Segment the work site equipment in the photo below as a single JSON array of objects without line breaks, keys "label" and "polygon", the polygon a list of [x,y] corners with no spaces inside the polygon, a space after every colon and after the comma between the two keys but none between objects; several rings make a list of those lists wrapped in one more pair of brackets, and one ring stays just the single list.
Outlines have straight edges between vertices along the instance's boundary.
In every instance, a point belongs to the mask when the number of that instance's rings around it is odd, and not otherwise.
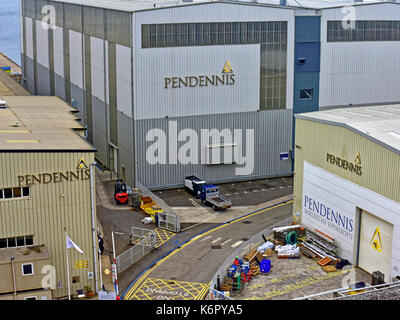
[{"label": "work site equipment", "polygon": [[115,187],[114,198],[117,204],[124,204],[128,203],[128,198],[127,187],[125,183],[124,183],[122,179],[117,179],[115,183]]},{"label": "work site equipment", "polygon": [[[136,187],[140,189],[140,200],[143,200],[144,197],[148,197],[151,198],[155,205],[162,208],[163,212],[157,215],[158,219],[156,219],[156,223],[158,227],[175,233],[180,232],[181,227],[180,226],[180,219],[179,215],[175,212],[173,208],[168,205],[165,201],[147,188],[138,182]],[[140,201],[139,208],[142,210],[140,207],[143,201]],[[149,204],[146,205],[149,206]]]},{"label": "work site equipment", "polygon": [[147,196],[146,197],[142,197],[140,208],[152,218],[154,223],[157,223],[158,221],[158,215],[163,213],[164,212],[162,208],[158,206],[157,205],[157,204],[151,197]]},{"label": "work site equipment", "polygon": [[200,198],[201,192],[203,187],[206,183],[205,181],[201,180],[195,176],[191,175],[193,176],[189,176],[185,177],[185,190],[192,194],[197,198]]},{"label": "work site equipment", "polygon": [[231,201],[225,197],[221,196],[219,190],[219,186],[209,184],[193,175],[185,177],[185,189],[190,193],[196,196],[196,198],[200,198],[204,204],[210,205],[215,210],[222,210],[231,207]]},{"label": "work site equipment", "polygon": [[206,204],[211,205],[214,210],[220,210],[224,209],[232,207],[231,206],[231,201],[225,197],[221,195],[220,194],[219,190],[219,186],[211,185],[205,185],[202,189],[200,196],[200,198],[204,204]]}]

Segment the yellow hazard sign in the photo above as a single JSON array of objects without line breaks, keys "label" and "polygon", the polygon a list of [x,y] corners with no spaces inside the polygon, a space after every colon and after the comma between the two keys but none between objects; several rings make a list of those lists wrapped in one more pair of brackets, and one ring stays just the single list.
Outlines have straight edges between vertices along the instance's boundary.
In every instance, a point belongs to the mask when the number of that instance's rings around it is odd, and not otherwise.
[{"label": "yellow hazard sign", "polygon": [[381,234],[379,228],[380,227],[377,227],[372,238],[371,243],[371,247],[379,252],[382,252],[382,245]]},{"label": "yellow hazard sign", "polygon": [[357,153],[355,160],[355,161],[357,164],[361,164],[361,160],[360,153]]},{"label": "yellow hazard sign", "polygon": [[233,70],[229,62],[230,61],[226,61],[225,65],[224,65],[222,73],[233,73]]},{"label": "yellow hazard sign", "polygon": [[88,268],[88,260],[83,260],[81,261],[75,261],[74,266],[75,269],[79,269]]},{"label": "yellow hazard sign", "polygon": [[79,160],[77,165],[77,169],[87,169],[88,167],[88,166],[84,160],[83,158],[79,158],[81,159]]}]

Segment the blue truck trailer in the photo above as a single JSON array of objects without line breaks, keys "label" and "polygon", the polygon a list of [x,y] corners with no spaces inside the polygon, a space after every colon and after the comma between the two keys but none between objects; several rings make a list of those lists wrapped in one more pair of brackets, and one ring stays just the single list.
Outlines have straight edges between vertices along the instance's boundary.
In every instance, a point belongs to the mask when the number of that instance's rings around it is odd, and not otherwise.
[{"label": "blue truck trailer", "polygon": [[192,194],[201,200],[204,204],[209,205],[215,210],[221,210],[226,209],[231,207],[231,201],[225,197],[221,195],[219,190],[219,186],[208,184],[203,180],[200,179],[195,176],[186,176],[185,179],[185,188],[188,192]]}]

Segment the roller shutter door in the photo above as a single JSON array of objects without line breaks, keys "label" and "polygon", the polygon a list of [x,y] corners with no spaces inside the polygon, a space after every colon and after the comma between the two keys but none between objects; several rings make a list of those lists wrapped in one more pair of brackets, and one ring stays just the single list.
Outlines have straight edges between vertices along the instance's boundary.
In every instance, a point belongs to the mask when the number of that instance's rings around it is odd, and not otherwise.
[{"label": "roller shutter door", "polygon": [[366,211],[362,210],[361,215],[360,238],[358,266],[364,270],[372,274],[375,271],[381,271],[385,276],[385,282],[390,282],[391,280],[390,276],[392,259],[392,249],[393,229],[393,225],[377,217]]}]

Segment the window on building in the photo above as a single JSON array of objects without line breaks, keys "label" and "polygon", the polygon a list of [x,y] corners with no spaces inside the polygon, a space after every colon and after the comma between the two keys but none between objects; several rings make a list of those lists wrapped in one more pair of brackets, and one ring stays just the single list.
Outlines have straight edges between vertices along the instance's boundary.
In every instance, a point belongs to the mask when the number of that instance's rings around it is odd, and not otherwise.
[{"label": "window on building", "polygon": [[287,21],[270,21],[268,22],[217,22],[209,23],[155,24],[142,24],[142,48],[156,48],[167,47],[190,46],[219,45],[245,44],[260,43],[287,43]]},{"label": "window on building", "polygon": [[25,236],[25,246],[33,245],[33,236]]},{"label": "window on building", "polygon": [[30,195],[30,187],[15,187],[11,188],[8,188],[0,189],[0,200],[11,199],[16,199],[20,198],[29,197]]},{"label": "window on building", "polygon": [[28,187],[23,187],[22,190],[22,196],[24,197],[28,197],[30,194],[30,188]]},{"label": "window on building", "polygon": [[301,100],[312,99],[313,97],[313,89],[300,89],[300,98]]},{"label": "window on building", "polygon": [[10,188],[5,188],[7,189],[3,189],[4,195],[4,199],[8,199],[12,198],[12,189]]},{"label": "window on building", "polygon": [[29,297],[25,297],[24,300],[37,300],[37,297],[35,296],[31,296]]},{"label": "window on building", "polygon": [[1,238],[0,241],[0,248],[14,247],[18,247],[27,246],[33,245],[33,236],[31,235],[27,236],[22,236],[5,238]]},{"label": "window on building", "polygon": [[14,238],[8,238],[7,241],[8,247],[16,247],[16,238],[12,237]]},{"label": "window on building", "polygon": [[29,264],[22,264],[22,275],[26,276],[27,275],[33,275],[34,273],[33,264],[31,263],[27,263]]},{"label": "window on building", "polygon": [[11,189],[13,190],[13,198],[17,198],[22,196],[21,188],[16,187],[16,188]]},{"label": "window on building", "polygon": [[345,22],[341,21],[327,21],[327,42],[352,41],[400,41],[400,21],[396,21],[384,20],[380,21],[366,20],[358,20],[354,21]]},{"label": "window on building", "polygon": [[19,246],[23,246],[25,245],[25,241],[24,237],[17,237],[16,240],[16,245]]}]

